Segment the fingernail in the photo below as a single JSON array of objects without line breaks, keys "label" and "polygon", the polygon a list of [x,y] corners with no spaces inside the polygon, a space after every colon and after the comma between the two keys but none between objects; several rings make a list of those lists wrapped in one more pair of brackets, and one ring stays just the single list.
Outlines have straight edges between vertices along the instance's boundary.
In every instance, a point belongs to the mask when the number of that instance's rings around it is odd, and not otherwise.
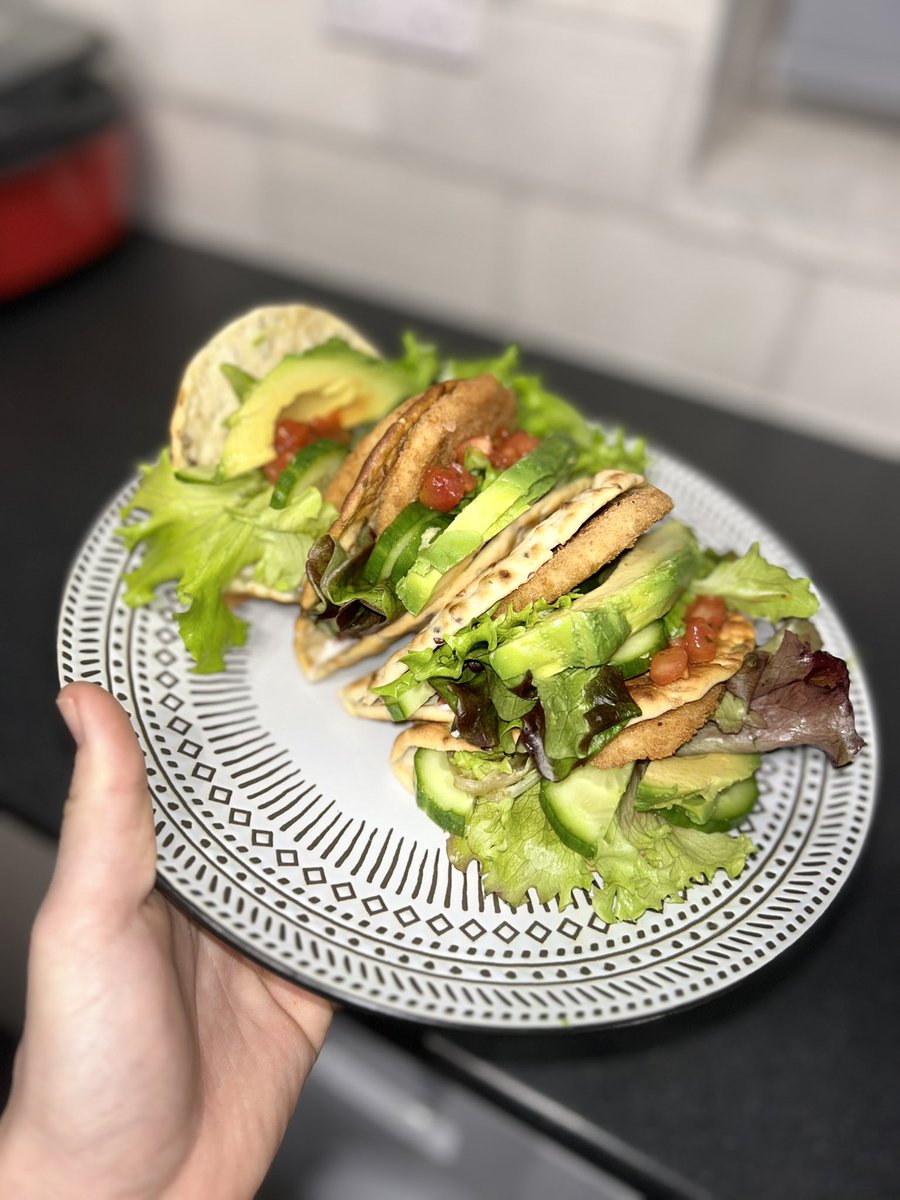
[{"label": "fingernail", "polygon": [[57,698],[57,706],[76,744],[80,746],[83,734],[83,729],[80,715],[76,703],[68,697]]}]

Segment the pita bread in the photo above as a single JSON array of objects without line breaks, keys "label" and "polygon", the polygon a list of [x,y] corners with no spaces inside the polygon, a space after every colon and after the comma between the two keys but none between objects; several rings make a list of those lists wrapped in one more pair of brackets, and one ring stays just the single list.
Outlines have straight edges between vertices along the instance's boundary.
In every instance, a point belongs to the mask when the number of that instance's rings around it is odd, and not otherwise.
[{"label": "pita bread", "polygon": [[376,356],[378,351],[353,328],[328,312],[302,305],[259,307],[232,322],[216,334],[190,361],[183,376],[170,425],[170,452],[174,468],[219,463],[227,434],[226,420],[239,408],[239,401],[220,369],[223,363],[233,364],[259,379],[279,364],[285,355],[301,353],[336,337],[344,339],[354,348]]},{"label": "pita bread", "polygon": [[480,751],[479,747],[475,746],[463,739],[453,736],[447,729],[437,725],[427,723],[413,724],[404,730],[395,741],[391,751],[390,762],[394,773],[406,789],[411,792],[415,792],[413,769],[414,752],[420,748],[433,749],[448,753],[459,751]]},{"label": "pita bread", "polygon": [[[370,688],[387,684],[403,674],[405,654],[435,646],[499,604],[501,613],[506,607],[521,608],[536,598],[530,585],[540,577],[546,582],[548,601],[556,600],[632,545],[643,532],[672,508],[671,498],[648,484],[640,474],[608,469],[595,475],[589,486],[558,507],[522,537],[506,557],[471,579],[413,640],[395,653],[381,669],[343,689],[342,700],[352,715],[382,719],[386,714],[383,698],[370,694]],[[426,705],[416,715],[416,719],[449,721],[446,706]],[[568,551],[573,542],[577,543],[574,553]]]}]

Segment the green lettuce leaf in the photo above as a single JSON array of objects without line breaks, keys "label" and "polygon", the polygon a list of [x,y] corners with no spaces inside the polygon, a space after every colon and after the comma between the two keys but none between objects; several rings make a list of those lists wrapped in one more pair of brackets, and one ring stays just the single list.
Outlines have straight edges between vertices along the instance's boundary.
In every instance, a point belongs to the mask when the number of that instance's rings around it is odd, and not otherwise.
[{"label": "green lettuce leaf", "polygon": [[469,360],[452,358],[446,361],[441,372],[443,377],[449,379],[470,379],[480,374],[486,373],[495,376],[502,385],[513,388],[519,363],[519,347],[515,344],[510,344],[497,355],[478,359]]},{"label": "green lettuce leaf", "polygon": [[453,751],[450,757],[453,768],[470,779],[479,781],[489,776],[500,774],[509,775],[514,771],[513,763],[510,757],[499,752]]},{"label": "green lettuce leaf", "polygon": [[580,449],[577,470],[592,474],[607,467],[644,472],[647,464],[645,442],[638,438],[627,444],[622,429],[617,429],[611,437],[601,428],[588,422],[579,411],[566,401],[544,388],[539,377],[519,375],[511,382],[518,401],[519,425],[533,436],[545,437],[552,433],[561,433],[570,437]]},{"label": "green lettuce leaf", "polygon": [[402,335],[403,353],[394,360],[388,360],[389,364],[406,372],[409,377],[409,395],[415,395],[426,390],[438,377],[439,369],[439,358],[436,348],[433,344],[420,341],[414,333],[408,331]]},{"label": "green lettuce leaf", "polygon": [[224,670],[224,652],[245,642],[247,624],[233,613],[222,596],[236,576],[251,568],[254,581],[280,592],[294,592],[305,577],[306,556],[313,542],[336,517],[335,508],[324,503],[318,489],[308,488],[292,498],[283,510],[269,507],[272,490],[260,473],[253,472],[222,483],[188,483],[177,479],[165,450],[156,465],[142,467],[142,481],[132,501],[122,511],[123,520],[135,511],[147,514],[117,531],[129,550],[144,542],[143,561],[126,576],[125,602],[136,607],[149,603],[161,583],[175,581],[178,600],[188,608],[177,617],[183,642],[194,660],[198,674]]},{"label": "green lettuce leaf", "polygon": [[656,813],[638,812],[634,807],[634,784],[627,791],[599,848],[593,864],[603,883],[593,890],[592,901],[596,913],[608,923],[624,920],[635,920],[648,910],[660,910],[666,899],[680,901],[680,892],[692,883],[712,879],[718,869],[724,869],[731,878],[738,876],[755,848],[751,841],[743,834],[709,833],[672,825]]},{"label": "green lettuce leaf", "polygon": [[712,719],[722,733],[727,734],[737,733],[742,727],[747,716],[748,706],[747,701],[727,690],[723,693]]},{"label": "green lettuce leaf", "polygon": [[792,578],[784,568],[771,564],[761,555],[758,543],[754,543],[742,557],[730,560],[723,560],[708,573],[697,579],[691,587],[691,593],[721,596],[729,606],[753,618],[763,618],[775,622],[791,617],[810,617],[818,610],[818,601],[811,590],[809,580],[804,578]]},{"label": "green lettuce leaf", "polygon": [[409,653],[402,660],[408,670],[396,680],[372,690],[377,694],[392,698],[417,683],[424,682],[436,677],[460,678],[468,661],[484,662],[492,651],[515,631],[530,628],[548,613],[571,606],[572,598],[565,595],[552,604],[539,600],[517,611],[508,611],[503,615],[495,618],[491,609],[454,634],[449,634],[441,645]]},{"label": "green lettuce leaf", "polygon": [[565,847],[547,821],[540,803],[538,786],[534,786],[514,799],[506,795],[477,802],[467,822],[465,837],[450,836],[447,849],[452,863],[463,871],[473,859],[479,861],[484,891],[496,894],[513,906],[521,904],[530,888],[534,888],[540,902],[545,904],[557,896],[560,910],[571,904],[573,891],[578,888],[590,889],[592,878],[590,867],[581,856]]},{"label": "green lettuce leaf", "polygon": [[611,666],[585,668],[570,668],[535,684],[544,712],[544,751],[549,759],[581,759],[596,753],[600,746],[594,746],[595,736],[640,715],[640,711],[624,684],[621,671]]}]

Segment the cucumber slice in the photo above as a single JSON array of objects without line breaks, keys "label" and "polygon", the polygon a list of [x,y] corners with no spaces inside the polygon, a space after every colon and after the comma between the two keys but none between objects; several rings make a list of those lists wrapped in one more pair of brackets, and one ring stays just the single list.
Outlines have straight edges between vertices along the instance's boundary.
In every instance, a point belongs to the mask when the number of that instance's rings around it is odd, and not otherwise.
[{"label": "cucumber slice", "polygon": [[575,769],[565,780],[558,782],[541,781],[540,800],[546,816],[560,839],[567,847],[589,859],[596,854],[598,843],[605,834],[631,778],[633,764],[621,768],[601,769],[588,766]]},{"label": "cucumber slice", "polygon": [[373,584],[386,579],[395,582],[404,576],[416,560],[425,534],[429,529],[434,529],[436,533],[442,532],[450,522],[451,516],[434,511],[417,501],[404,508],[377,539],[363,570],[363,576],[366,581]]},{"label": "cucumber slice", "polygon": [[660,813],[671,824],[701,832],[727,832],[738,826],[755,805],[759,795],[759,790],[755,775],[736,783],[725,789],[717,796],[711,816],[703,824],[697,824],[685,809],[675,806]]},{"label": "cucumber slice", "polygon": [[333,475],[348,452],[346,447],[328,439],[318,439],[297,452],[291,463],[279,475],[269,505],[276,509],[284,509],[294,491],[302,491],[311,486],[319,486]]},{"label": "cucumber slice", "polygon": [[409,675],[410,686],[400,691],[396,699],[386,698],[385,702],[391,719],[395,722],[402,722],[407,720],[435,694],[431,685],[427,680],[415,683]]},{"label": "cucumber slice", "polygon": [[626,680],[644,673],[649,669],[650,661],[654,655],[668,645],[668,641],[664,621],[657,620],[629,637],[609,659],[609,663],[618,667]]},{"label": "cucumber slice", "polygon": [[459,835],[464,835],[466,821],[474,806],[475,797],[459,789],[456,785],[447,752],[419,747],[414,754],[414,774],[416,801],[418,805],[431,819],[448,832]]}]

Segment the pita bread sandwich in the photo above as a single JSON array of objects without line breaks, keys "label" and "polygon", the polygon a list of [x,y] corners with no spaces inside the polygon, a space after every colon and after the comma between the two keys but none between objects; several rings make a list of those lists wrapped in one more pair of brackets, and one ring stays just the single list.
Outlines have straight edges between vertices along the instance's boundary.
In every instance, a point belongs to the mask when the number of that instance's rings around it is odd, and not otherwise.
[{"label": "pita bread sandwich", "polygon": [[332,526],[311,550],[307,567],[309,580],[295,634],[295,653],[308,678],[318,679],[376,652],[422,625],[430,615],[508,554],[525,531],[549,515],[587,484],[574,441],[564,434],[531,435],[517,427],[517,397],[494,376],[487,373],[438,383],[397,410],[368,452]]},{"label": "pita bread sandwich", "polygon": [[401,411],[403,400],[419,393],[436,377],[438,365],[434,350],[408,339],[403,357],[384,361],[362,335],[330,313],[300,305],[259,308],[229,324],[195,355],[184,372],[171,421],[169,447],[154,466],[142,468],[142,483],[122,515],[130,519],[120,532],[129,549],[143,543],[143,559],[127,578],[127,603],[147,604],[161,584],[174,581],[178,600],[187,608],[178,617],[182,638],[200,672],[223,670],[225,650],[244,641],[246,626],[225,600],[250,596],[296,604],[305,580],[306,557],[312,544],[329,528],[371,449]]},{"label": "pita bread sandwich", "polygon": [[[672,518],[649,528],[671,505],[640,478],[610,471],[520,540],[509,555],[441,610],[417,637],[371,676],[344,690],[345,705],[356,715],[415,720],[397,737],[392,754],[393,770],[427,815],[450,834],[448,856],[461,870],[476,862],[482,886],[515,907],[529,895],[564,906],[583,888],[603,921],[631,920],[723,869],[734,877],[754,850],[748,835],[737,830],[760,796],[756,775],[764,751],[787,745],[816,744],[838,765],[849,762],[861,746],[853,724],[845,664],[799,640],[816,636],[808,620],[818,605],[808,583],[765,561],[756,545],[741,558],[702,551],[692,531]],[[783,623],[772,641],[757,649],[757,620]],[[573,532],[576,510],[583,505],[587,519]]]}]

